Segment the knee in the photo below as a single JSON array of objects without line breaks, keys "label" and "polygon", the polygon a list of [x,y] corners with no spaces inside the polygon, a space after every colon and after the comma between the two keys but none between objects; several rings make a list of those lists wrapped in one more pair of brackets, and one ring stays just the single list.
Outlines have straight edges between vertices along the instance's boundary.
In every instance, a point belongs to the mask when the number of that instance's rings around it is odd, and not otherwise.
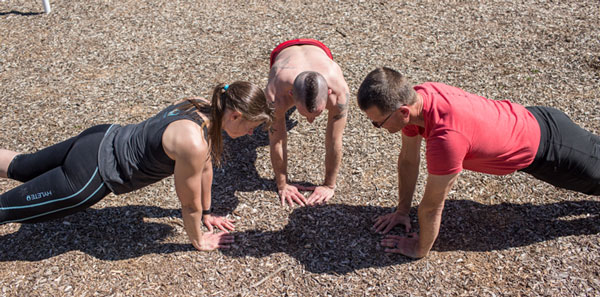
[{"label": "knee", "polygon": [[11,178],[15,179],[11,176],[11,164],[12,166],[14,160],[17,155],[20,155],[20,153],[8,150],[2,149],[0,149],[0,177],[5,178]]}]

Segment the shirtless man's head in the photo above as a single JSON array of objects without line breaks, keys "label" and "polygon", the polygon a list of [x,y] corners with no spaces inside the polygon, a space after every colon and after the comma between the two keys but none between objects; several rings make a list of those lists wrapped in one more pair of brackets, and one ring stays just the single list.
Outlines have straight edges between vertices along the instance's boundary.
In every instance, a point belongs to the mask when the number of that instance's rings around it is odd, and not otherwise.
[{"label": "shirtless man's head", "polygon": [[320,73],[312,71],[303,71],[295,78],[292,91],[294,100],[298,111],[301,115],[305,116],[309,122],[312,122],[326,107],[328,92],[328,87],[327,82],[323,76]]}]

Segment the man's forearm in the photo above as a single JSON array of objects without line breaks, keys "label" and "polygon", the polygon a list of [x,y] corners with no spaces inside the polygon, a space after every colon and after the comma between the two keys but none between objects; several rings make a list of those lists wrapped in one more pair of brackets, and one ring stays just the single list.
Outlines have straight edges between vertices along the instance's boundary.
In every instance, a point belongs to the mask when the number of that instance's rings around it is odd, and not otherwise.
[{"label": "man's forearm", "polygon": [[347,105],[339,107],[340,111],[336,114],[332,111],[330,111],[326,131],[325,147],[326,151],[325,162],[325,172],[324,185],[335,189],[338,172],[339,174],[342,158],[343,136],[343,132],[347,122],[346,113]]},{"label": "man's forearm", "polygon": [[434,206],[424,206],[420,205],[418,211],[419,229],[420,227],[419,236],[419,244],[417,250],[417,256],[422,257],[426,256],[431,249],[439,233],[439,232],[444,204],[443,201],[440,205]]},{"label": "man's forearm", "polygon": [[338,175],[341,163],[342,157],[342,146],[341,139],[338,141],[326,141],[326,149],[325,164],[326,170],[325,174],[324,185],[329,187],[334,188],[336,184],[337,175]]},{"label": "man's forearm", "polygon": [[287,183],[287,161],[285,157],[285,153],[280,148],[276,147],[271,149],[271,161],[274,172],[276,184],[279,187]]},{"label": "man's forearm", "polygon": [[410,210],[418,177],[419,164],[410,163],[399,160],[398,163],[398,198],[398,206],[396,211],[400,213],[408,215]]},{"label": "man's forearm", "polygon": [[424,257],[430,250],[439,233],[442,214],[446,198],[452,186],[458,177],[458,173],[445,175],[429,175],[428,177],[424,195],[418,207],[418,216],[420,229],[419,236],[419,244],[417,250],[417,256]]},{"label": "man's forearm", "polygon": [[270,152],[271,162],[275,176],[275,180],[278,187],[284,186],[287,182],[287,134],[285,130],[285,121],[282,128],[280,124],[275,127],[275,130],[270,132],[269,136],[270,140]]}]

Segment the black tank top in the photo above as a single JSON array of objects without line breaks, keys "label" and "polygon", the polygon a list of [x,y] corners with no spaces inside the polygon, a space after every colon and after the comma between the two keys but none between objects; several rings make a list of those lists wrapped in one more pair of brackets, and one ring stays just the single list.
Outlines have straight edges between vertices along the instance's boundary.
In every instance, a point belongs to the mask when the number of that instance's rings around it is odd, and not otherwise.
[{"label": "black tank top", "polygon": [[98,158],[99,172],[105,183],[114,194],[122,194],[136,190],[156,182],[173,174],[175,161],[168,157],[162,146],[162,136],[167,126],[174,121],[185,119],[192,120],[203,128],[204,136],[208,143],[208,133],[205,121],[199,116],[195,107],[184,111],[177,108],[189,103],[186,101],[179,104],[169,106],[154,116],[140,123],[123,126],[117,125],[112,125],[100,144]]}]

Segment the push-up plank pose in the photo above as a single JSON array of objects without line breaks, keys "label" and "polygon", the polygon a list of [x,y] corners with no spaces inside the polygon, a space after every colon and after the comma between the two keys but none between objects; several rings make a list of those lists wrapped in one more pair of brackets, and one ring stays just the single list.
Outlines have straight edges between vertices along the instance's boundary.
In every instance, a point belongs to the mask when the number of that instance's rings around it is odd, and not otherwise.
[{"label": "push-up plank pose", "polygon": [[[269,78],[265,93],[268,100],[275,107],[275,119],[269,134],[271,163],[275,174],[275,178],[282,205],[287,201],[291,207],[295,202],[303,206],[324,203],[334,196],[336,181],[342,158],[342,138],[347,119],[346,119],[348,104],[349,89],[338,64],[334,62],[330,50],[322,43],[313,39],[297,39],[287,41],[277,46],[271,53]],[[286,112],[295,105],[298,111],[310,123],[326,109],[328,110],[328,119],[325,140],[325,176],[323,184],[315,187],[306,187],[288,183],[287,172],[287,135],[285,119]],[[298,190],[314,191],[307,200]]]},{"label": "push-up plank pose", "polygon": [[505,175],[519,170],[555,186],[592,195],[600,195],[600,137],[583,129],[571,121],[567,115],[551,107],[525,107],[505,100],[501,101],[490,100],[441,83],[425,83],[413,86],[397,71],[385,67],[376,69],[367,75],[358,91],[358,105],[376,128],[386,128],[391,134],[402,130],[402,145],[398,160],[398,179],[399,199],[396,211],[378,218],[373,228],[378,232],[387,233],[398,224],[404,225],[407,233],[411,227],[409,213],[418,176],[421,141],[425,139],[428,176],[424,194],[418,208],[420,232],[406,237],[402,236],[387,235],[381,242],[388,252],[400,253],[415,258],[426,257],[438,235],[444,202],[451,187],[463,169],[498,175]]},{"label": "push-up plank pose", "polygon": [[[219,163],[222,150],[222,130],[233,138],[249,134],[262,123],[271,124],[273,111],[268,105],[261,89],[249,82],[235,82],[230,85],[219,85],[215,87],[211,102],[198,98],[187,99],[170,106],[143,122],[124,126],[116,125],[98,125],[84,131],[79,135],[31,154],[22,154],[8,150],[0,149],[0,176],[25,182],[0,196],[0,224],[14,222],[31,223],[61,217],[84,209],[91,206],[110,193],[123,194],[147,186],[173,174],[176,192],[182,207],[182,214],[185,230],[194,247],[200,250],[212,250],[218,248],[228,248],[233,241],[233,236],[226,231],[234,229],[233,220],[211,215],[212,162]],[[212,233],[214,225],[225,232]],[[202,222],[210,232],[202,233]]]}]

